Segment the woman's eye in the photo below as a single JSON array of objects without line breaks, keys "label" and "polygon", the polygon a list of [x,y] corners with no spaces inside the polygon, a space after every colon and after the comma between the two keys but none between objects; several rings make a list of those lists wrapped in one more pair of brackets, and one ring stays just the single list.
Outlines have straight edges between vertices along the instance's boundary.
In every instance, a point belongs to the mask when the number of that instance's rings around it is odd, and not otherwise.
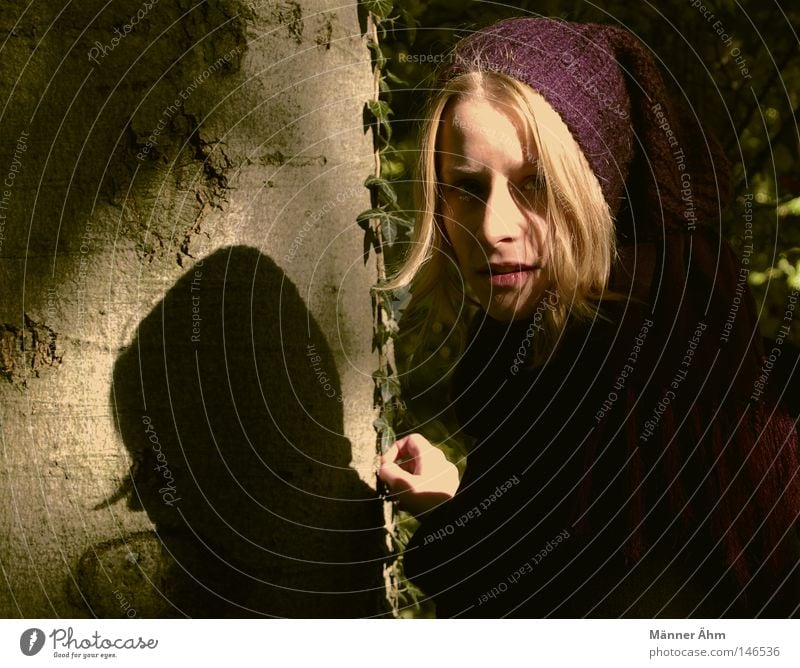
[{"label": "woman's eye", "polygon": [[463,180],[455,183],[446,185],[446,189],[460,201],[467,202],[476,199],[481,199],[483,195],[483,187],[480,182],[473,180]]},{"label": "woman's eye", "polygon": [[523,184],[523,190],[527,192],[538,193],[544,192],[546,185],[546,181],[542,173],[538,173],[527,178]]}]

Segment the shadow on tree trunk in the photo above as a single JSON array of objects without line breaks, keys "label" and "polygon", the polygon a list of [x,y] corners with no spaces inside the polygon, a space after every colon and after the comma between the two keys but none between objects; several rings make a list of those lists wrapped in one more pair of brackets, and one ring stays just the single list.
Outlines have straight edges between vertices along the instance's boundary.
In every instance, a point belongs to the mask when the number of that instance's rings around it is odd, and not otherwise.
[{"label": "shadow on tree trunk", "polygon": [[339,617],[376,615],[385,592],[374,587],[381,580],[383,521],[377,496],[351,469],[351,444],[343,435],[343,400],[334,358],[325,339],[295,287],[270,258],[249,247],[232,247],[219,250],[189,270],[141,322],[131,345],[115,363],[111,401],[120,432],[133,461],[130,475],[112,501],[125,497],[134,511],[144,509],[156,527],[156,534],[140,533],[91,547],[80,561],[79,586],[87,605],[99,616],[233,616]]}]

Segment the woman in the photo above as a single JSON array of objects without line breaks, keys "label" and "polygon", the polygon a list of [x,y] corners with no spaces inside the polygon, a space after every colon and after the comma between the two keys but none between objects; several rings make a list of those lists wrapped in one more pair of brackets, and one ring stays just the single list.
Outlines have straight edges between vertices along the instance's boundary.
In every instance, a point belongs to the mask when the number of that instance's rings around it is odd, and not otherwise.
[{"label": "woman", "polygon": [[399,440],[383,455],[380,476],[404,506],[422,521],[405,552],[405,573],[436,599],[438,616],[639,616],[791,616],[800,602],[797,521],[800,511],[796,430],[769,386],[760,394],[753,392],[764,362],[753,304],[734,254],[713,230],[728,194],[724,158],[700,129],[676,114],[651,56],[628,32],[609,26],[520,17],[497,23],[462,40],[441,74],[422,133],[418,215],[413,250],[390,287],[413,283],[412,313],[422,314],[423,328],[441,320],[462,327],[469,301],[478,303],[453,380],[453,402],[463,430],[475,438],[462,480],[441,452],[416,433]]}]

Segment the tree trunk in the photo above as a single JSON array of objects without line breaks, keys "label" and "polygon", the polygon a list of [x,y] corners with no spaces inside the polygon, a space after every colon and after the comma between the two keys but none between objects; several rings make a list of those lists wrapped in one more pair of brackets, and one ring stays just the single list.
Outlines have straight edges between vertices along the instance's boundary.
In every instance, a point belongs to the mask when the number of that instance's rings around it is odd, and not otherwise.
[{"label": "tree trunk", "polygon": [[374,90],[363,17],[328,0],[243,2],[228,0],[109,3],[87,0],[77,4],[11,2],[2,14],[2,146],[0,152],[0,438],[0,520],[2,524],[0,614],[5,617],[318,616],[386,615],[384,513],[375,492],[370,287],[376,268],[363,260],[362,235],[354,217],[371,204],[363,179],[375,170],[372,138],[362,127],[362,107]]}]

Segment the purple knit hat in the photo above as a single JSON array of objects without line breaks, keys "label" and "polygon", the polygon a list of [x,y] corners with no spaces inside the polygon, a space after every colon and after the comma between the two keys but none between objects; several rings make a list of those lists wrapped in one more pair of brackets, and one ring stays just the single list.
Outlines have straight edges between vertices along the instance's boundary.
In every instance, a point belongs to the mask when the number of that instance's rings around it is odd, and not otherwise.
[{"label": "purple knit hat", "polygon": [[630,32],[611,25],[573,23],[555,19],[519,17],[500,21],[469,36],[459,42],[439,77],[439,85],[460,74],[475,70],[501,72],[527,84],[543,96],[560,115],[581,148],[599,182],[612,214],[616,216],[624,200],[630,198],[627,181],[636,157],[642,158],[641,169],[650,174],[641,178],[649,207],[660,201],[662,211],[681,218],[691,226],[700,219],[708,220],[719,215],[719,201],[728,195],[727,175],[728,164],[719,146],[696,124],[687,123],[676,115],[655,62],[645,47]]}]

